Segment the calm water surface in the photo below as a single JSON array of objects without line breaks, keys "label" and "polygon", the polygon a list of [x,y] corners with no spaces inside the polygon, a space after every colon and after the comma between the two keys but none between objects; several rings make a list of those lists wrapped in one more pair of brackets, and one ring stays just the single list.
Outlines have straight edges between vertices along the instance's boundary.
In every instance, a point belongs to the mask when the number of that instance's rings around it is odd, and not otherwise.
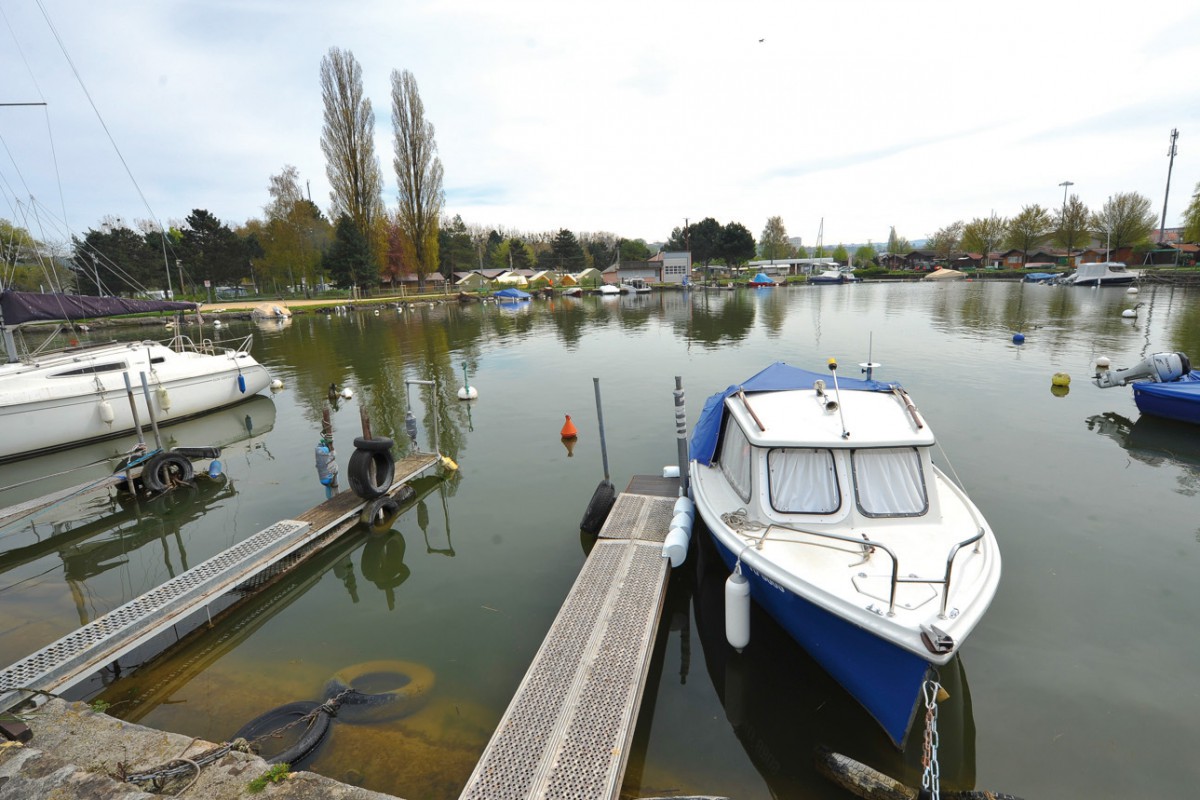
[{"label": "calm water surface", "polygon": [[[577,524],[602,474],[592,378],[600,378],[613,483],[674,462],[673,376],[682,375],[693,423],[707,395],[778,360],[814,369],[836,356],[849,376],[871,355],[882,379],[902,381],[937,433],[949,465],[997,531],[1005,572],[992,609],[942,678],[953,698],[939,711],[940,761],[946,788],[982,788],[1029,797],[1191,797],[1200,775],[1192,744],[1200,706],[1197,563],[1199,549],[1200,429],[1139,418],[1129,389],[1098,390],[1087,379],[1097,355],[1124,366],[1161,349],[1200,355],[1200,293],[1171,287],[1097,290],[975,282],[954,285],[882,284],[538,301],[517,309],[477,305],[298,316],[284,329],[229,325],[220,335],[254,332],[256,356],[286,383],[283,392],[165,431],[177,444],[224,443],[224,476],[147,508],[106,496],[65,503],[0,531],[0,661],[11,662],[277,521],[325,500],[313,463],[320,416],[330,383],[355,391],[333,414],[343,465],[365,405],[376,431],[404,441],[404,413],[411,407],[426,446],[436,417],[442,447],[462,468],[452,480],[422,480],[417,501],[381,536],[358,531],[209,630],[141,670],[106,671],[76,695],[109,700],[115,716],[219,742],[271,706],[318,697],[332,674],[365,661],[394,660],[429,668],[436,682],[426,706],[400,721],[366,725],[338,721],[310,770],[412,799],[457,797],[587,555]],[[674,573],[624,791],[630,797],[686,792],[753,798],[846,798],[812,769],[812,747],[828,744],[915,786],[919,781],[919,739],[899,754],[860,709],[763,616],[754,617],[752,645],[738,658],[722,642],[721,574],[703,545]],[[113,452],[112,443],[0,468],[0,484],[35,482],[0,494],[5,505],[105,470],[39,478]],[[480,399],[468,405],[455,400],[465,364]],[[558,438],[566,413],[581,430],[572,452]],[[1065,397],[1050,392],[1057,371],[1074,378]],[[440,398],[405,379],[438,379]],[[1135,321],[1120,317],[1135,299],[1145,303]]]}]

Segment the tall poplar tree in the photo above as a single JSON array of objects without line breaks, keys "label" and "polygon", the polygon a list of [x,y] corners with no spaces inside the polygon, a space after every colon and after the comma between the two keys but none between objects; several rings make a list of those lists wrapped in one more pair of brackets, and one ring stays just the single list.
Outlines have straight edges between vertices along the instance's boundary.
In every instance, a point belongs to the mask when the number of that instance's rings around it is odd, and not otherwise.
[{"label": "tall poplar tree", "polygon": [[364,96],[361,68],[351,52],[332,47],[322,60],[320,73],[324,111],[321,147],[326,159],[326,173],[332,187],[330,217],[339,220],[344,215],[351,220],[364,240],[370,241],[376,224],[383,212],[381,171],[374,147],[374,115],[370,101]]},{"label": "tall poplar tree", "polygon": [[795,250],[791,245],[781,216],[771,216],[767,221],[760,238],[759,247],[759,253],[762,259],[782,259],[790,257]]},{"label": "tall poplar tree", "polygon": [[417,84],[411,72],[393,70],[391,75],[392,91],[392,115],[395,155],[394,164],[399,190],[399,207],[397,219],[404,240],[412,255],[412,263],[421,285],[426,276],[438,268],[438,226],[444,202],[443,169],[434,138],[434,126],[426,119]]}]

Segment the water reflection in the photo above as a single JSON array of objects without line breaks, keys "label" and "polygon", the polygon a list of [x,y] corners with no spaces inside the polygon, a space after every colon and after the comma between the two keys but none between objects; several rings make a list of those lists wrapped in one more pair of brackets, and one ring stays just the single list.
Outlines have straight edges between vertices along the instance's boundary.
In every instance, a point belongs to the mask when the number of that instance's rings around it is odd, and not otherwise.
[{"label": "water reflection", "polygon": [[1088,429],[1117,443],[1133,459],[1152,467],[1175,466],[1182,468],[1177,478],[1176,492],[1188,496],[1200,495],[1200,440],[1193,425],[1143,414],[1134,422],[1116,412],[1105,412],[1087,417],[1086,424]]}]

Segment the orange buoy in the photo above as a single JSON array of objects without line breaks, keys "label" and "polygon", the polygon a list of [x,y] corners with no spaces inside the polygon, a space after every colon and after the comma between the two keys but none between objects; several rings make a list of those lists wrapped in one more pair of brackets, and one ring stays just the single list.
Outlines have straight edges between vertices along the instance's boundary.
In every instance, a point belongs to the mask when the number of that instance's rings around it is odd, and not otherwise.
[{"label": "orange buoy", "polygon": [[564,416],[566,417],[565,423],[561,431],[561,437],[565,439],[573,439],[577,438],[577,430],[571,419],[569,414]]}]

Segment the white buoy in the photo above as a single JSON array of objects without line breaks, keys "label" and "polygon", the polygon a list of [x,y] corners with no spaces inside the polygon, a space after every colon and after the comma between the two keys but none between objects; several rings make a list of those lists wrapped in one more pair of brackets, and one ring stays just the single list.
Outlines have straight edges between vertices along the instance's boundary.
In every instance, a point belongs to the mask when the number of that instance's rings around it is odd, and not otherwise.
[{"label": "white buoy", "polygon": [[1139,288],[1130,286],[1125,293],[1135,295],[1139,293]]},{"label": "white buoy", "polygon": [[272,380],[270,384],[270,388],[272,392],[277,392],[283,389],[284,385],[281,379],[276,378]]},{"label": "white buoy", "polygon": [[1096,359],[1096,367],[1099,369],[1108,369],[1111,363],[1108,357],[1101,356]]},{"label": "white buoy", "polygon": [[171,401],[168,391],[165,387],[161,386],[157,390],[157,396],[159,405],[162,411],[166,412],[170,410]]},{"label": "white buoy", "polygon": [[682,512],[687,514],[694,519],[695,511],[693,502],[689,497],[681,496],[676,501],[673,507],[672,515]]},{"label": "white buoy", "polygon": [[457,397],[461,400],[473,400],[478,398],[478,393],[476,389],[470,385],[467,376],[467,365],[465,361],[463,363],[464,385],[459,388]]},{"label": "white buoy", "polygon": [[218,319],[219,320],[214,320],[213,323],[214,328],[218,328],[222,326],[222,322]]},{"label": "white buoy", "polygon": [[681,528],[671,528],[664,540],[662,552],[663,556],[669,558],[672,567],[676,568],[685,562],[688,548],[688,534]]},{"label": "white buoy", "polygon": [[1138,309],[1144,305],[1144,303],[1139,302],[1132,308],[1126,309],[1122,311],[1122,318],[1136,318],[1138,313]]},{"label": "white buoy", "polygon": [[739,653],[748,645],[750,638],[750,589],[747,579],[741,574],[740,564],[725,582],[725,617],[726,637],[729,644]]},{"label": "white buoy", "polygon": [[342,398],[347,400],[352,399],[353,395],[352,390],[348,387],[344,387],[341,391],[340,395]]},{"label": "white buoy", "polygon": [[680,473],[678,465],[667,465],[662,468],[662,478],[678,478]]},{"label": "white buoy", "polygon": [[111,404],[106,399],[99,402],[99,415],[103,422],[110,425],[114,422],[115,416],[114,410]]}]

